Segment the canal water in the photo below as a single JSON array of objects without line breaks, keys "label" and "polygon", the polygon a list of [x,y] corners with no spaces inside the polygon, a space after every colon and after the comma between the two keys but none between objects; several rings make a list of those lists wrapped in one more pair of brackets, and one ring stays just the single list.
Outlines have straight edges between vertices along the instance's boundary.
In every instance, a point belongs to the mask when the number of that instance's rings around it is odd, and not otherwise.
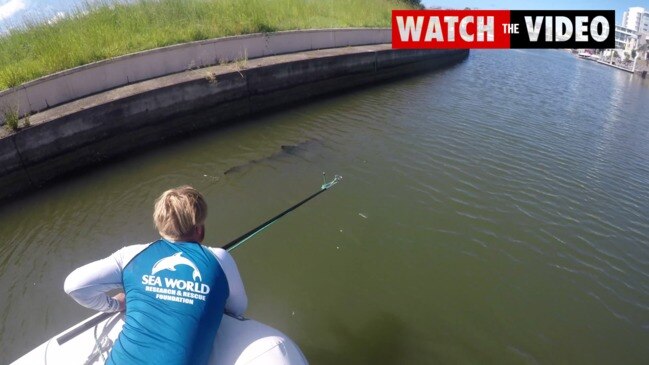
[{"label": "canal water", "polygon": [[7,363],[91,314],[68,298],[61,289],[66,275],[80,265],[106,256],[125,245],[156,240],[151,218],[153,199],[167,187],[192,184],[205,194],[210,208],[206,243],[219,246],[316,191],[322,182],[321,172],[343,175],[343,182],[293,212],[234,252],[251,301],[247,315],[284,331],[298,343],[313,364],[553,364],[558,363],[649,364],[649,81],[558,51],[524,51],[474,51],[466,61],[446,69],[340,95],[220,128],[94,170],[0,206],[0,363]]}]

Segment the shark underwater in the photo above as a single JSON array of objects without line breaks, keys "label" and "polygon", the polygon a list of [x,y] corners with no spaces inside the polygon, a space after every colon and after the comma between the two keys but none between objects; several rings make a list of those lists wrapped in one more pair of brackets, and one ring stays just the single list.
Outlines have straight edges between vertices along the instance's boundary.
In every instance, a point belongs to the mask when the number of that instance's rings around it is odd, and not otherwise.
[{"label": "shark underwater", "polygon": [[243,171],[251,165],[265,161],[271,160],[283,157],[288,155],[291,156],[296,156],[302,154],[306,152],[313,147],[322,144],[320,140],[313,138],[315,139],[309,139],[294,145],[281,145],[279,151],[269,156],[259,159],[252,160],[244,164],[238,165],[225,170],[223,174],[226,175]]},{"label": "shark underwater", "polygon": [[193,270],[192,277],[194,281],[198,278],[198,280],[202,281],[202,278],[200,272],[194,263],[188,259],[182,256],[182,251],[175,254],[161,259],[155,263],[152,269],[151,275],[154,275],[158,272],[164,270],[176,271],[176,265],[185,265],[191,267]]}]

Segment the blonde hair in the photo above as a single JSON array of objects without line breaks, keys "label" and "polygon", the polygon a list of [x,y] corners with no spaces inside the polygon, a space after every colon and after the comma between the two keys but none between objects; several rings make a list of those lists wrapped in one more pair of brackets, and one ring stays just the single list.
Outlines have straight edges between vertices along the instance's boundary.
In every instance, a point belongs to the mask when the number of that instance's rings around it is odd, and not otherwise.
[{"label": "blonde hair", "polygon": [[161,236],[175,240],[189,236],[195,228],[204,224],[207,214],[207,205],[202,195],[197,190],[190,186],[181,186],[163,192],[155,201],[153,217],[153,221]]}]

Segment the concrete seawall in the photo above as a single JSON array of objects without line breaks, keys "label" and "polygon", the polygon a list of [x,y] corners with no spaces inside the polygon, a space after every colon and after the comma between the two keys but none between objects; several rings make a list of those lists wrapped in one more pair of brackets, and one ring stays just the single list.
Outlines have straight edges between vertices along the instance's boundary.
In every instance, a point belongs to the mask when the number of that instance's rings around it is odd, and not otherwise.
[{"label": "concrete seawall", "polygon": [[[175,45],[134,53],[73,68],[42,77],[7,90],[0,91],[0,111],[10,110],[17,111],[21,116],[34,113],[96,93],[153,78],[197,68],[201,68],[239,59],[249,59],[304,51],[351,46],[389,43],[391,38],[391,30],[387,28],[347,28],[345,29],[323,29],[288,31],[259,34],[252,34],[204,40]],[[0,112],[0,125],[4,124],[4,115]]]},{"label": "concrete seawall", "polygon": [[70,172],[164,140],[265,110],[370,83],[445,66],[463,60],[469,53],[464,50],[416,50],[400,51],[392,50],[389,44],[326,49],[265,57],[232,64],[202,68],[147,80],[88,96],[32,115],[30,121],[32,126],[0,138],[0,199],[34,188]]}]

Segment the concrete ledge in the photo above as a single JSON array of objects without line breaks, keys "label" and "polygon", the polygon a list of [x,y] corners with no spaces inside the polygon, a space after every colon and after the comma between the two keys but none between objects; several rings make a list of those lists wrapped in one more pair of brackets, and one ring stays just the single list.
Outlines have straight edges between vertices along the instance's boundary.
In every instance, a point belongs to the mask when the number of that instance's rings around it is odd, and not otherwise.
[{"label": "concrete ledge", "polygon": [[199,129],[220,124],[253,113],[361,85],[437,68],[463,60],[469,53],[465,50],[392,50],[389,44],[348,47],[272,56],[249,60],[245,66],[231,64],[188,71],[143,81],[93,95],[35,114],[30,118],[32,126],[10,135],[0,131],[0,199],[36,187],[67,173],[146,146],[157,144],[164,139],[190,133]]},{"label": "concrete ledge", "polygon": [[[149,79],[244,58],[249,59],[296,52],[330,48],[385,43],[389,43],[391,38],[390,28],[361,28],[359,29],[335,29],[288,31],[264,34],[254,34],[213,39],[176,45],[135,53],[66,70],[0,92],[0,111],[10,108],[18,111],[21,116],[34,113],[93,94],[129,84]],[[4,115],[0,112],[0,125],[4,124]]]}]

